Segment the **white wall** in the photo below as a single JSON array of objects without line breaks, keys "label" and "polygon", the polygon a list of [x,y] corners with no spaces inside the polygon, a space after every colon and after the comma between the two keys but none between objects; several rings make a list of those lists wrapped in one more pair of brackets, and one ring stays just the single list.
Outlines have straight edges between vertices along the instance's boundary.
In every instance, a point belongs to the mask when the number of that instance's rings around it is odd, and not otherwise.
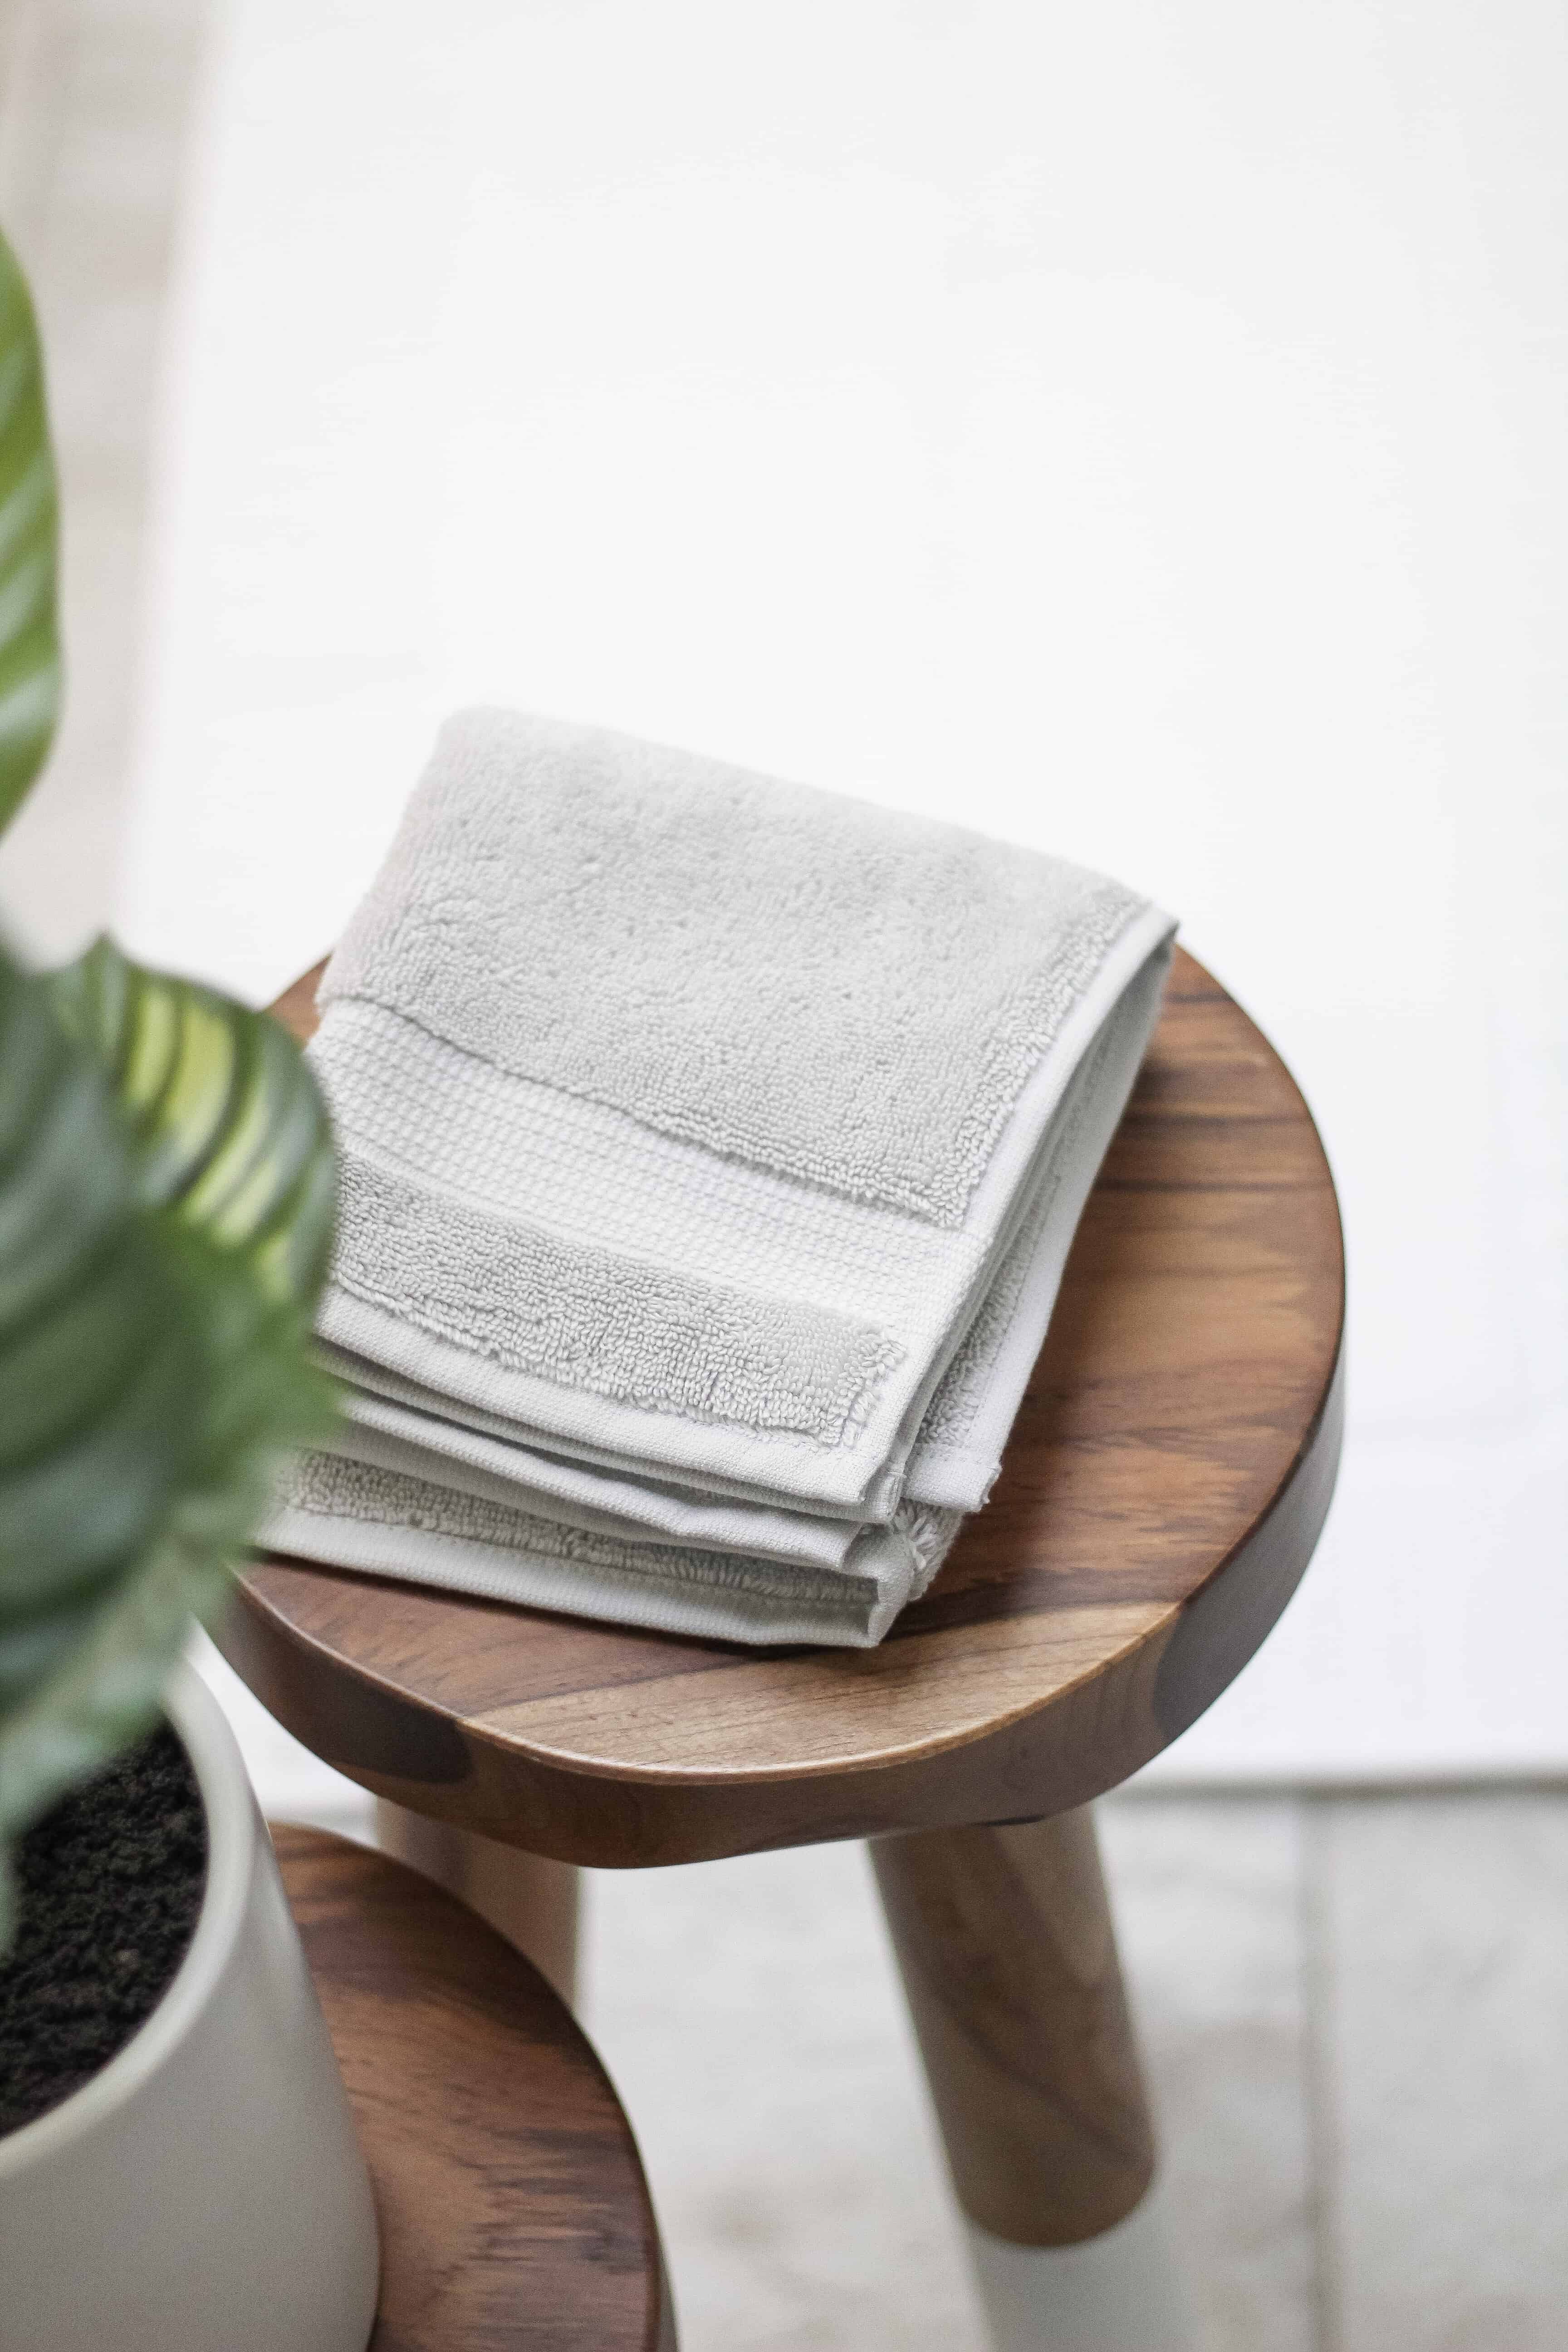
[{"label": "white wall", "polygon": [[482,696],[603,720],[971,822],[1107,866],[1155,893],[1291,1058],[1320,1115],[1345,1200],[1353,1285],[1352,1427],[1341,1499],[1309,1587],[1261,1662],[1173,1755],[1168,1769],[1231,1775],[1540,1769],[1568,1764],[1564,1517],[1568,1125],[1563,650],[1568,402],[1568,27],[1554,0],[1100,0],[1092,8],[1028,0],[223,0],[192,200],[165,444],[148,711],[121,927],[133,947],[265,995],[321,952],[370,876],[442,710]]}]

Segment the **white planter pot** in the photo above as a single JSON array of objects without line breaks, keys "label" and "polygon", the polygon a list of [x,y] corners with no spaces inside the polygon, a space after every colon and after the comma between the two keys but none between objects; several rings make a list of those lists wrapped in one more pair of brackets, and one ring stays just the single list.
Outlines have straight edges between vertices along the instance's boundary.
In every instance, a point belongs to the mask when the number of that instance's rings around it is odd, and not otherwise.
[{"label": "white planter pot", "polygon": [[223,1714],[193,1673],[180,1669],[167,1707],[193,1763],[205,1810],[209,1853],[205,1889],[192,1944],[163,1998],[127,2046],[62,2105],[0,2140],[0,2347],[6,2352],[364,2352],[376,2301],[379,2249],[370,2189],[336,2063],[246,1770]]}]

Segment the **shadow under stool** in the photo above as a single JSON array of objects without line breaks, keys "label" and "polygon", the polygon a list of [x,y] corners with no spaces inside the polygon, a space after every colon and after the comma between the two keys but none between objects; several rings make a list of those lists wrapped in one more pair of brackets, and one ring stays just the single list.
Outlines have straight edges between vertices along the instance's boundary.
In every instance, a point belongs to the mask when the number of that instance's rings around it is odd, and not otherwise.
[{"label": "shadow under stool", "polygon": [[[1186,2341],[1177,2299],[1137,2218],[1155,2168],[1152,2138],[1089,1808],[1184,1731],[1250,1659],[1300,1581],[1328,1510],[1341,1445],[1343,1255],[1333,1183],[1306,1104],[1268,1042],[1200,964],[1179,951],[1156,1035],[1082,1222],[993,1498],[965,1527],[931,1590],[872,1652],[761,1650],[597,1624],[267,1555],[250,1562],[219,1643],[257,1696],[306,1746],[382,1799],[384,1842],[468,1899],[570,1988],[577,1866],[658,1866],[831,1840],[867,1838],[997,2344],[1163,2352]],[[318,967],[273,1008],[299,1037],[312,1033]]]}]

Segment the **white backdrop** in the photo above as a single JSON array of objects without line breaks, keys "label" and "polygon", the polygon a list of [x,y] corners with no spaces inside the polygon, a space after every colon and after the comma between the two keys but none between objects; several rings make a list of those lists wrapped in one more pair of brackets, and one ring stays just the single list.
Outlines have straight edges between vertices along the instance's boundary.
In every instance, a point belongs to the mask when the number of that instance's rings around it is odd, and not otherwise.
[{"label": "white backdrop", "polygon": [[165,418],[146,713],[121,928],[134,949],[264,996],[322,950],[371,874],[443,710],[484,697],[607,722],[1032,840],[1121,873],[1181,913],[1187,940],[1274,1034],[1315,1103],[1342,1189],[1353,1279],[1352,1426],[1340,1501],[1309,1584],[1261,1660],[1167,1760],[1170,1774],[1342,1777],[1568,1765],[1563,1471],[1568,1465],[1568,946],[1563,646],[1568,639],[1568,24],[1555,0],[217,0]]}]

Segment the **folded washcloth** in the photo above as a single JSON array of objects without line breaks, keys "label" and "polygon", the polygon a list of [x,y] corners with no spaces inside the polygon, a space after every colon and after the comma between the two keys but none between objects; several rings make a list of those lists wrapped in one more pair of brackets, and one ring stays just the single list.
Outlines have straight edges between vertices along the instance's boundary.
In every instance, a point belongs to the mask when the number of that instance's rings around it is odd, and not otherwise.
[{"label": "folded washcloth", "polygon": [[484,710],[449,721],[382,871],[327,969],[313,1056],[338,1126],[342,1206],[332,1277],[319,1325],[327,1358],[347,1379],[351,1420],[331,1447],[296,1465],[269,1540],[308,1557],[616,1619],[750,1641],[873,1642],[935,1571],[963,1514],[983,1504],[1047,1320],[1073,1232],[1152,1030],[1172,946],[1171,919],[1119,884],[1052,857],[602,731]]}]

